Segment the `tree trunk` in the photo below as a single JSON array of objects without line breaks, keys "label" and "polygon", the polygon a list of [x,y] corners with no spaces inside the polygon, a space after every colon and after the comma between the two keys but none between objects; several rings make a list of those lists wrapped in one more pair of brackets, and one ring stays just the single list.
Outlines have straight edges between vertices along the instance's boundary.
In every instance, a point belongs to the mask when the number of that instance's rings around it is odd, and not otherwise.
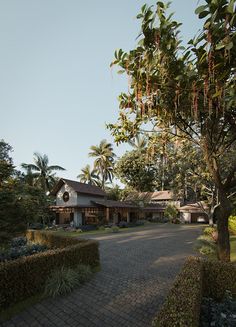
[{"label": "tree trunk", "polygon": [[230,242],[229,237],[228,222],[228,218],[231,212],[231,205],[229,199],[228,199],[225,191],[221,190],[219,190],[219,199],[220,203],[217,212],[216,210],[217,221],[218,239],[217,243],[218,247],[218,256],[219,260],[228,262],[229,260],[230,262]]}]

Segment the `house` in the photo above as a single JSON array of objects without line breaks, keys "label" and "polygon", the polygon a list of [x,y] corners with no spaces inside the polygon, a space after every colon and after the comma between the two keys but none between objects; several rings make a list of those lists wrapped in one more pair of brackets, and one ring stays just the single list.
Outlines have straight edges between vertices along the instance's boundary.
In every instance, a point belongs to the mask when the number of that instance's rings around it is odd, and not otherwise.
[{"label": "house", "polygon": [[138,204],[142,209],[142,218],[144,219],[157,220],[163,220],[164,216],[164,212],[167,205],[172,205],[178,208],[180,208],[180,200],[176,199],[173,192],[169,190],[162,190],[164,191],[146,192],[137,193],[139,192],[133,192],[125,199],[128,201],[132,201],[138,203]]},{"label": "house", "polygon": [[131,222],[137,218],[139,214],[139,207],[133,203],[126,201],[124,202],[108,200],[105,192],[100,188],[98,186],[82,183],[75,181],[61,178],[50,193],[56,197],[56,203],[49,208],[56,213],[56,224],[68,224],[73,223],[75,227],[82,225],[104,223],[118,223],[121,221]]},{"label": "house", "polygon": [[208,208],[205,203],[201,202],[195,202],[197,203],[188,204],[179,208],[180,214],[180,218],[182,222],[187,223],[195,223],[200,222],[207,223],[209,222],[209,218],[206,212]]}]

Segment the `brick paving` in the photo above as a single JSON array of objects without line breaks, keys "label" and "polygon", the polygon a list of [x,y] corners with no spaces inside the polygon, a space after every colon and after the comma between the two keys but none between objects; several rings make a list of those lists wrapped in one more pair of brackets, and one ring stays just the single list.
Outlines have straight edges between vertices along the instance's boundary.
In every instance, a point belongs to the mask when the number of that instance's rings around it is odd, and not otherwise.
[{"label": "brick paving", "polygon": [[156,314],[184,261],[187,256],[193,254],[192,246],[195,239],[200,233],[200,226],[181,226],[159,225],[154,224],[144,229],[138,228],[130,231],[113,234],[90,235],[89,237],[100,241],[101,269],[90,282],[66,296],[53,299],[47,299],[29,308],[6,322],[0,324],[1,327],[65,327],[69,326],[90,327],[143,327],[151,326],[151,321]]}]

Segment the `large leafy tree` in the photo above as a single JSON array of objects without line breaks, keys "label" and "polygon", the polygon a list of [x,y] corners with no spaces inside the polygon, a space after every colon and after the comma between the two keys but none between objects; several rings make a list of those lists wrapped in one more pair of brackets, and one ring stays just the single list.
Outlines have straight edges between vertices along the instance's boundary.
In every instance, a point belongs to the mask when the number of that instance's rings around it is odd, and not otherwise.
[{"label": "large leafy tree", "polygon": [[116,163],[115,169],[116,175],[120,180],[123,183],[128,187],[130,187],[135,190],[139,192],[154,191],[155,185],[156,173],[156,169],[154,165],[149,161],[145,153],[141,153],[137,150],[132,150],[134,151],[126,152]]},{"label": "large leafy tree", "polygon": [[94,169],[97,171],[101,181],[101,186],[104,190],[106,182],[108,181],[112,182],[114,172],[114,163],[115,153],[114,155],[112,144],[108,143],[106,140],[102,140],[98,146],[91,146],[89,156],[95,158],[94,165]]},{"label": "large leafy tree", "polygon": [[10,155],[11,150],[12,152],[12,147],[7,143],[3,140],[0,140],[0,185],[11,176],[14,172],[14,168],[12,159]]},{"label": "large leafy tree", "polygon": [[26,173],[26,179],[30,180],[30,181],[34,180],[34,185],[40,186],[45,192],[50,191],[55,182],[55,171],[62,171],[66,170],[62,167],[57,165],[49,165],[49,159],[47,155],[42,155],[38,153],[34,153],[34,164],[28,164],[24,163],[20,166],[25,169]]},{"label": "large leafy tree", "polygon": [[170,128],[173,133],[178,135],[178,131],[182,132],[183,137],[200,146],[203,154],[202,160],[206,163],[212,181],[217,189],[220,203],[218,212],[217,225],[219,234],[218,245],[219,258],[224,261],[230,261],[230,250],[228,226],[228,217],[231,211],[231,204],[228,194],[230,190],[236,183],[236,167],[235,156],[227,172],[224,168],[224,163],[227,157],[233,150],[233,146],[236,141],[236,112],[235,108],[236,100],[235,80],[236,72],[236,23],[235,0],[206,0],[204,5],[197,8],[196,12],[203,21],[202,29],[199,35],[190,41],[187,49],[181,46],[179,38],[179,24],[166,14],[167,5],[158,0],[156,8],[144,5],[138,17],[141,21],[141,32],[139,42],[136,48],[126,54],[123,50],[116,51],[114,63],[119,65],[127,73],[129,81],[129,92],[120,94],[120,116],[117,124],[109,125],[117,142],[127,140],[145,127],[145,123],[149,122],[155,131],[159,128]]},{"label": "large leafy tree", "polygon": [[91,169],[90,165],[86,165],[85,167],[81,169],[81,173],[76,177],[79,178],[80,182],[89,184],[94,185],[98,185],[99,178],[96,171],[97,170]]}]

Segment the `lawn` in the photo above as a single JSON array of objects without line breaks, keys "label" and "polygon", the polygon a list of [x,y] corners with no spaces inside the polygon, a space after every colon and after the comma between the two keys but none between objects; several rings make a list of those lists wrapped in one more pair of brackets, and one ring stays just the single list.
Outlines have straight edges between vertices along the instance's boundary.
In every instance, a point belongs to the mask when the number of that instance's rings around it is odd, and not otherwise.
[{"label": "lawn", "polygon": [[[102,234],[114,234],[116,233],[114,232],[112,232],[112,229],[108,228],[110,229],[101,230],[97,230],[78,232],[74,232],[61,230],[57,231],[49,231],[56,233],[61,236],[78,237],[82,236],[83,235]],[[149,226],[149,223],[146,223],[143,225],[132,227],[119,228],[118,232],[116,232],[117,233],[124,232],[133,231],[137,228],[139,229],[144,228]],[[152,225],[156,225],[158,223],[151,223]]]}]

